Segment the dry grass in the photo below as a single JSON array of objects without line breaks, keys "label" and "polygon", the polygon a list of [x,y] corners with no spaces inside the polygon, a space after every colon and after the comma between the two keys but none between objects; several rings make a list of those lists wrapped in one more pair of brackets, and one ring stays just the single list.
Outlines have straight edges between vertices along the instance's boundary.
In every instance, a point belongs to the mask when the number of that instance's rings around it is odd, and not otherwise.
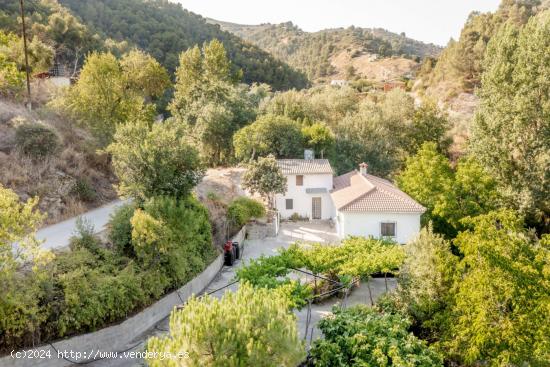
[{"label": "dry grass", "polygon": [[362,55],[357,57],[353,57],[353,50],[345,50],[333,57],[331,63],[335,68],[337,73],[333,78],[340,79],[345,79],[346,74],[346,70],[351,64],[355,68],[356,74],[364,78],[375,81],[394,80],[402,77],[415,71],[420,65],[412,60],[398,57],[373,60],[372,55]]},{"label": "dry grass", "polygon": [[[93,140],[87,132],[74,126],[72,122],[43,107],[30,113],[20,104],[0,99],[0,184],[13,190],[24,200],[34,196],[40,196],[39,208],[49,216],[44,224],[54,223],[82,213],[92,208],[102,205],[115,199],[116,195],[113,186],[115,180],[111,168],[110,159],[107,154],[96,150],[93,144]],[[19,153],[13,141],[14,132],[17,125],[23,121],[40,122],[55,130],[60,137],[61,142],[61,149],[55,156],[39,161],[35,161]],[[97,195],[97,199],[92,202],[82,202],[70,192],[77,180],[83,179],[90,182]]]}]

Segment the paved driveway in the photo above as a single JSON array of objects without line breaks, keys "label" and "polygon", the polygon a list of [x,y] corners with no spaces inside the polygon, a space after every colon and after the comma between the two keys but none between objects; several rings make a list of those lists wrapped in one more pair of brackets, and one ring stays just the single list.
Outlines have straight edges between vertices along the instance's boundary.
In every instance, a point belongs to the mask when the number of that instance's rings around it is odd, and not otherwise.
[{"label": "paved driveway", "polygon": [[43,241],[41,245],[41,249],[51,249],[62,248],[68,246],[70,239],[75,233],[77,219],[81,217],[89,221],[97,232],[101,232],[110,219],[110,215],[119,207],[125,203],[119,200],[85,213],[80,216],[49,226],[37,231],[36,236],[38,240]]},{"label": "paved driveway", "polygon": [[[237,261],[233,267],[224,267],[220,273],[204,291],[208,292],[217,291],[211,295],[220,298],[225,292],[236,291],[238,287],[238,282],[222,290],[216,291],[234,281],[237,269],[245,264],[251,259],[255,259],[261,256],[272,256],[277,255],[279,249],[286,248],[296,241],[307,243],[335,243],[339,242],[335,229],[326,222],[301,222],[297,223],[282,223],[280,232],[277,237],[260,240],[246,240],[242,259]],[[336,299],[329,299],[322,303],[312,305],[311,322],[307,338],[307,346],[311,338],[316,339],[323,336],[316,326],[321,318],[329,314],[332,307],[340,301]],[[132,350],[143,350],[146,340],[152,335],[165,335],[168,331],[170,318],[166,318],[133,343],[140,341],[143,342]],[[346,302],[348,306],[361,303],[370,304],[370,300],[366,284],[362,284],[349,295]],[[104,360],[91,364],[95,366],[130,366],[141,365],[144,361],[134,360]],[[369,282],[374,300],[385,292],[385,286],[384,279],[373,279]],[[305,339],[307,308],[295,312],[301,337]],[[389,288],[393,289],[395,285],[394,279],[388,279]]]}]

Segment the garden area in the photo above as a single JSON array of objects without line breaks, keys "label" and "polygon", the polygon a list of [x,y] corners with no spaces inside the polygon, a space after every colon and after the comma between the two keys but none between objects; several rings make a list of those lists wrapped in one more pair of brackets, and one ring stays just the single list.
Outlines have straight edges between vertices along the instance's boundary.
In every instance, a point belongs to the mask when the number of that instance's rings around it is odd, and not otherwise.
[{"label": "garden area", "polygon": [[[486,360],[488,366],[517,365],[521,360],[529,361],[531,366],[545,366],[549,359],[546,334],[549,300],[547,267],[549,248],[547,235],[540,239],[525,230],[523,222],[512,211],[499,211],[462,221],[465,229],[452,241],[434,232],[431,225],[425,226],[415,240],[404,246],[377,239],[349,238],[340,245],[295,243],[272,255],[261,256],[247,262],[235,272],[240,285],[220,295],[210,295],[193,299],[170,316],[170,333],[150,338],[145,350],[160,352],[185,350],[190,353],[185,366],[236,366],[243,365],[274,366],[415,366],[474,365],[474,360]],[[370,289],[369,277],[384,283],[385,276],[396,276],[398,286],[381,297],[364,298],[364,305],[345,302],[358,290],[357,283]],[[323,335],[312,340],[302,332],[304,309],[328,304],[329,300],[336,305],[315,325]],[[162,361],[149,359],[149,366],[162,366]]]},{"label": "garden area", "polygon": [[[282,247],[275,256],[262,256],[250,260],[237,270],[235,279],[239,281],[239,287],[220,295],[210,294],[200,298],[193,298],[182,309],[172,312],[169,335],[157,336],[149,339],[146,349],[150,351],[176,352],[184,349],[190,353],[185,365],[229,366],[248,365],[271,366],[275,365],[288,366],[308,365],[315,366],[350,366],[354,357],[348,354],[357,341],[351,336],[345,341],[334,336],[369,332],[368,337],[376,338],[381,341],[371,350],[389,359],[400,357],[407,361],[412,355],[425,365],[442,366],[442,358],[422,341],[409,332],[409,324],[405,316],[385,316],[376,304],[346,307],[346,297],[361,283],[365,283],[370,290],[369,277],[395,276],[406,255],[403,247],[390,241],[361,238],[350,238],[340,245],[295,243],[286,248]],[[325,318],[318,323],[324,337],[308,344],[305,339],[300,337],[302,325],[297,321],[297,311],[309,308],[313,304],[336,303],[332,317]],[[392,346],[397,341],[407,341],[410,345],[396,350]],[[161,366],[163,362],[151,359],[147,362],[153,366]],[[367,346],[357,346],[363,350]],[[340,364],[333,364],[340,359]]]}]

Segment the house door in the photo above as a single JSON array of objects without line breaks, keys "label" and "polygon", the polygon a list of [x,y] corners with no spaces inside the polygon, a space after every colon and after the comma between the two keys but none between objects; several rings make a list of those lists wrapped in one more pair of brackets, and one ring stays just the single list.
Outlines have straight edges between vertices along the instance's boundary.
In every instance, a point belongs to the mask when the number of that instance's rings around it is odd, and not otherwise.
[{"label": "house door", "polygon": [[321,214],[321,197],[313,197],[312,200],[312,219],[321,219],[322,215]]}]

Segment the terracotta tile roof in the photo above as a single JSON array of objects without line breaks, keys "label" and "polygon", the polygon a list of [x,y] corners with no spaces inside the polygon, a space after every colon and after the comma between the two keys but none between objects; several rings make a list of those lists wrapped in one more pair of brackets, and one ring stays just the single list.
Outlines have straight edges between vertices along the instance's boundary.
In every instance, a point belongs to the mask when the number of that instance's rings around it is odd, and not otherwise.
[{"label": "terracotta tile roof", "polygon": [[395,186],[390,182],[386,180],[369,174],[363,175],[356,171],[353,171],[348,173],[334,178],[334,190],[330,193],[337,210],[342,211],[367,212],[420,213],[425,212],[425,208]]},{"label": "terracotta tile roof", "polygon": [[276,161],[277,162],[283,173],[288,175],[297,174],[333,174],[331,166],[327,159],[314,159],[310,160],[300,159],[281,159]]}]

